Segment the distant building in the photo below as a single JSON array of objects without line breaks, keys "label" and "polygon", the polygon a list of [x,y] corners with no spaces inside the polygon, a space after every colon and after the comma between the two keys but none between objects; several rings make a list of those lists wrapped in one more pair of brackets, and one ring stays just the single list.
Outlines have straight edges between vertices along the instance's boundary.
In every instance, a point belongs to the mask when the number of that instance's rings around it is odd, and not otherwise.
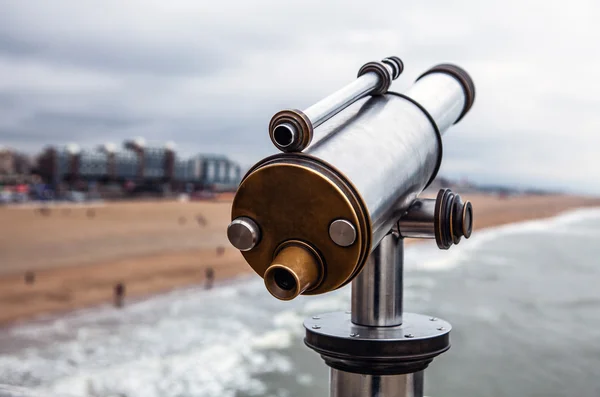
[{"label": "distant building", "polygon": [[115,145],[106,144],[99,147],[96,151],[82,150],[76,145],[71,145],[61,148],[48,147],[38,159],[38,172],[46,182],[57,186],[62,183],[73,184],[81,181],[104,183],[116,183],[126,187],[126,191],[160,191],[208,189],[222,191],[235,190],[241,179],[241,167],[224,156],[212,154],[199,154],[188,159],[179,159],[174,149],[174,145],[170,143],[160,146],[150,146],[141,138],[124,142],[123,149],[119,151]]},{"label": "distant building", "polygon": [[0,148],[0,175],[11,175],[15,174],[15,161],[13,152],[11,150],[4,148]]},{"label": "distant building", "polygon": [[29,178],[32,168],[32,163],[28,156],[26,155],[7,148],[0,148],[0,176],[3,181],[13,182],[18,182]]},{"label": "distant building", "polygon": [[33,163],[32,159],[28,156],[24,154],[20,153],[14,153],[14,161],[13,159],[15,173],[22,176],[30,174],[33,168]]}]

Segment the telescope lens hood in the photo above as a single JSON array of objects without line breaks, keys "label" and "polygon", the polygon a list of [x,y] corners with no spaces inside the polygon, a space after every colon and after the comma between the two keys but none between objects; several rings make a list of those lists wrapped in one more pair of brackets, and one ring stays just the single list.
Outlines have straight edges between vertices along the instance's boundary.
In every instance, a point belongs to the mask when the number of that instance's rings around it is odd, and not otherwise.
[{"label": "telescope lens hood", "polygon": [[468,112],[472,106],[475,100],[475,86],[473,81],[469,74],[465,70],[458,66],[451,64],[440,64],[433,67],[421,75],[417,80],[417,81],[430,74],[437,73],[445,73],[455,78],[461,85],[465,94],[465,101],[462,113],[455,122],[454,124],[458,123]]}]

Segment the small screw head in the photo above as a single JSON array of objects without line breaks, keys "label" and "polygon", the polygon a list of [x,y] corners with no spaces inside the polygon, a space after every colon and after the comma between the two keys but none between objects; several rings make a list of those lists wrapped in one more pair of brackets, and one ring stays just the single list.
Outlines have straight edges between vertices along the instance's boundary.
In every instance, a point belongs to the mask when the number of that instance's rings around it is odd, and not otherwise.
[{"label": "small screw head", "polygon": [[313,324],[312,329],[319,329],[322,327],[318,325],[314,325]]},{"label": "small screw head", "polygon": [[312,316],[312,320],[313,319],[317,320],[321,318],[318,316]]},{"label": "small screw head", "polygon": [[437,318],[433,317],[432,317],[428,320],[433,321],[437,321]]},{"label": "small screw head", "polygon": [[446,328],[443,327],[438,327],[437,330],[442,331]]},{"label": "small screw head", "polygon": [[403,335],[407,338],[413,338],[414,336],[415,335],[408,333],[410,334],[407,334]]},{"label": "small screw head", "polygon": [[352,223],[344,219],[337,219],[330,224],[329,231],[329,235],[333,242],[338,245],[343,247],[347,247],[352,245],[356,240],[357,234],[356,229]]},{"label": "small screw head", "polygon": [[350,333],[350,337],[357,337],[360,335],[357,333]]},{"label": "small screw head", "polygon": [[241,251],[248,251],[254,248],[258,244],[260,237],[260,230],[257,224],[251,219],[247,217],[239,217],[232,221],[227,228],[227,236],[230,242],[233,246]]}]

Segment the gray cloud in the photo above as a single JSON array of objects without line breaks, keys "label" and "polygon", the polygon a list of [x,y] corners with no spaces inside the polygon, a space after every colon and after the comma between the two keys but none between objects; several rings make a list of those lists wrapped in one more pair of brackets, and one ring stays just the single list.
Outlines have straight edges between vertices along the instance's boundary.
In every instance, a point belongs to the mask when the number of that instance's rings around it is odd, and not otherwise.
[{"label": "gray cloud", "polygon": [[42,0],[4,1],[0,15],[0,143],[34,151],[46,144],[62,144],[73,140],[85,146],[139,136],[158,143],[173,139],[184,156],[199,152],[222,152],[247,165],[274,151],[265,130],[271,115],[284,107],[303,108],[350,81],[364,62],[394,54],[401,56],[406,64],[405,74],[392,88],[404,91],[419,74],[437,62],[455,62],[469,71],[477,84],[477,101],[471,113],[447,134],[442,173],[489,183],[533,184],[600,193],[600,165],[600,113],[596,112],[600,103],[594,88],[600,78],[600,58],[590,49],[595,48],[600,7],[596,2],[579,0],[571,2],[509,0],[499,3],[462,0],[450,3],[439,0],[407,3],[388,1],[376,3],[348,0],[290,2],[226,0],[217,2],[136,0],[89,3],[73,0],[47,2]]}]

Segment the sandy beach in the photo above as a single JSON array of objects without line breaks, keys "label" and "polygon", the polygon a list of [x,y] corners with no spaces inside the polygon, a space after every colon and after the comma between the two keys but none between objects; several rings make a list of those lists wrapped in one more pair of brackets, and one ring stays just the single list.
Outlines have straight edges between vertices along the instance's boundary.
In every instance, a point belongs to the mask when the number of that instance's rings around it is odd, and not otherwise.
[{"label": "sandy beach", "polygon": [[[213,269],[215,283],[253,272],[243,261],[240,253],[228,244],[225,232],[230,213],[230,202],[144,202],[111,203],[85,206],[58,206],[40,212],[39,207],[0,207],[0,325],[30,319],[41,314],[55,314],[112,301],[114,288],[117,283],[124,283],[127,299],[138,299],[184,286],[207,285],[207,269]],[[525,196],[506,198],[478,194],[462,196],[472,202],[475,210],[475,231],[485,228],[519,221],[549,217],[574,208],[600,206],[600,198],[587,198],[571,196]],[[36,278],[27,284],[24,276],[29,271]]]}]

